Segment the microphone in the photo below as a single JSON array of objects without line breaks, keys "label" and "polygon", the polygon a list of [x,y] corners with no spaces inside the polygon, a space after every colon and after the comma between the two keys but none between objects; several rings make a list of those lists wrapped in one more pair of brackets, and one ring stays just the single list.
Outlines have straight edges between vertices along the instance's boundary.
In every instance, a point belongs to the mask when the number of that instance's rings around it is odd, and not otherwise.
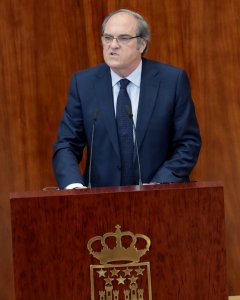
[{"label": "microphone", "polygon": [[98,109],[93,113],[92,120],[92,127],[91,144],[90,151],[89,168],[89,175],[88,188],[91,188],[91,177],[92,161],[93,144],[94,139],[95,125],[96,122],[98,117],[99,111],[99,109]]},{"label": "microphone", "polygon": [[142,185],[141,167],[140,163],[138,147],[136,132],[136,128],[133,120],[133,115],[131,107],[129,105],[125,105],[125,109],[127,114],[133,125],[134,133],[135,137],[135,141],[134,145],[135,144],[137,159],[139,174],[139,185]]}]

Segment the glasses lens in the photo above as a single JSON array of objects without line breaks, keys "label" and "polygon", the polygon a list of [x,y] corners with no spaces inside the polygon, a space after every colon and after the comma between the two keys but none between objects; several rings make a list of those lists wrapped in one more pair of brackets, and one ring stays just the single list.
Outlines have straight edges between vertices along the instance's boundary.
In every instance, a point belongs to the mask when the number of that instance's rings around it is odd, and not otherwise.
[{"label": "glasses lens", "polygon": [[140,37],[138,36],[134,36],[134,37],[127,35],[120,35],[116,37],[109,35],[103,35],[102,37],[102,41],[104,44],[108,44],[112,43],[114,39],[120,44],[125,44],[129,43],[130,40]]},{"label": "glasses lens", "polygon": [[118,36],[117,38],[119,42],[120,43],[122,44],[126,44],[133,38],[129,36]]},{"label": "glasses lens", "polygon": [[113,40],[113,36],[105,35],[104,36],[103,34],[102,39],[105,44],[110,44]]}]

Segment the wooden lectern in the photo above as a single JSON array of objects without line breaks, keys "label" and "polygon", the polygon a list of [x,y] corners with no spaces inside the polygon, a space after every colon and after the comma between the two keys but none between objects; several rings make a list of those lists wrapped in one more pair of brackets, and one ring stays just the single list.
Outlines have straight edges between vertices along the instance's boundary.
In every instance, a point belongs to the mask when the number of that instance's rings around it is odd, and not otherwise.
[{"label": "wooden lectern", "polygon": [[[148,300],[227,300],[226,262],[224,220],[224,205],[223,186],[218,183],[195,182],[189,183],[123,187],[97,188],[81,190],[11,193],[11,209],[13,244],[15,292],[16,300],[107,300],[111,299]],[[149,269],[143,264],[138,267],[127,263],[122,267],[103,265],[90,253],[87,247],[88,241],[95,237],[101,241],[104,249],[104,242],[112,244],[104,250],[113,251],[116,240],[113,234],[121,226],[121,233],[128,232],[123,238],[122,249],[133,248],[130,257],[137,248],[145,247],[145,243],[132,242],[132,234],[138,237],[142,235],[147,236],[151,241],[150,248],[141,258],[139,263],[145,262],[149,263]],[[100,245],[93,245],[94,252],[102,252]],[[132,293],[127,295],[124,291],[128,286]],[[115,290],[120,290],[120,294],[110,294]],[[132,294],[141,287],[141,293]],[[103,292],[102,282],[107,290]],[[150,270],[146,278],[144,274]]]}]

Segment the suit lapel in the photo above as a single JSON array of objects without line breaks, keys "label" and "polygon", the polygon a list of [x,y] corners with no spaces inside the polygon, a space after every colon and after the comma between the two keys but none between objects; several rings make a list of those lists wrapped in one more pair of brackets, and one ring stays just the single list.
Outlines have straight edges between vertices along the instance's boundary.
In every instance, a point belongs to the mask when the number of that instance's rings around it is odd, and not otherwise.
[{"label": "suit lapel", "polygon": [[153,65],[149,66],[150,63],[145,59],[143,59],[142,73],[139,102],[137,119],[136,130],[137,137],[138,141],[138,147],[140,148],[144,138],[148,125],[150,119],[154,108],[160,84],[160,80],[159,71],[155,69]]},{"label": "suit lapel", "polygon": [[98,98],[99,108],[99,112],[104,123],[110,139],[113,145],[114,149],[118,156],[120,156],[119,149],[117,131],[115,116],[113,100],[113,96],[110,71],[108,66],[104,65],[99,72],[96,77],[95,86],[95,95],[97,100]]}]

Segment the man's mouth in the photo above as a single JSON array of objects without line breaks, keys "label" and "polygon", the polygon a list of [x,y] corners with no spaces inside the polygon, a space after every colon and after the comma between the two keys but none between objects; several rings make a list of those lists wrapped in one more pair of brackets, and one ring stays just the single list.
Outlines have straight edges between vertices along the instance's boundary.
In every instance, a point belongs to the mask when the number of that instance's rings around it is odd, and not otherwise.
[{"label": "man's mouth", "polygon": [[110,56],[118,56],[118,54],[114,52],[110,52]]}]

